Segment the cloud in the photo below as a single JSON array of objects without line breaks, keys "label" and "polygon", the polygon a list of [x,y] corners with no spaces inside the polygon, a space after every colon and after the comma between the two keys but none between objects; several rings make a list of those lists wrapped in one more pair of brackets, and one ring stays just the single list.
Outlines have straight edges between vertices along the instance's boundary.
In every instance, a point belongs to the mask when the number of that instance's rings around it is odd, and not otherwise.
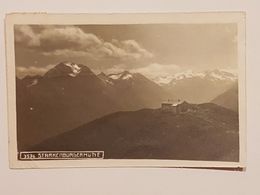
[{"label": "cloud", "polygon": [[[128,69],[127,68],[125,64],[119,64],[112,66],[112,67],[105,70],[106,75],[107,74],[118,73],[122,72],[126,70],[130,70]],[[96,72],[98,72],[97,70]]]},{"label": "cloud", "polygon": [[20,44],[26,47],[40,51],[43,55],[48,56],[55,56],[78,57],[90,57],[96,60],[104,59],[109,58],[114,58],[122,60],[139,60],[143,59],[152,58],[153,54],[144,48],[138,43],[134,40],[125,40],[121,41],[114,39],[109,42],[105,41],[99,37],[94,34],[84,32],[81,28],[73,26],[59,26],[47,27],[35,30],[37,28],[27,25],[19,25],[15,27],[15,41]]},{"label": "cloud", "polygon": [[180,71],[181,71],[181,67],[173,64],[164,64],[152,63],[147,66],[139,68],[134,69],[131,71],[136,72],[137,72],[142,74],[149,78],[155,78],[159,76],[171,76],[175,74]]},{"label": "cloud", "polygon": [[120,41],[113,39],[112,42],[115,45],[119,48],[122,48],[122,51],[125,52],[123,55],[128,55],[133,57],[137,59],[139,59],[143,57],[146,58],[152,58],[153,56],[153,54],[140,46],[135,40],[125,40],[120,42]]},{"label": "cloud", "polygon": [[33,66],[25,67],[17,66],[16,69],[16,75],[18,78],[22,78],[28,75],[31,76],[38,75],[42,75],[44,74],[49,70],[55,66],[56,65],[51,64],[49,65],[48,65],[44,67],[39,67]]},{"label": "cloud", "polygon": [[24,42],[30,47],[36,46],[40,46],[40,42],[39,38],[34,32],[30,26],[26,25],[18,25],[20,26],[15,26],[15,41],[18,42]]}]

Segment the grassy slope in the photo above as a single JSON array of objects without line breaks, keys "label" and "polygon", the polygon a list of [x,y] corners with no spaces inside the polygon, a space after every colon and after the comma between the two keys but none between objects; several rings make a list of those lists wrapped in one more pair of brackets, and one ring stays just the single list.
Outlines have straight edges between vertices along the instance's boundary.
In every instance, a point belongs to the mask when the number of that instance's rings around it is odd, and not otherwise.
[{"label": "grassy slope", "polygon": [[130,112],[119,112],[112,114],[106,116],[79,127],[71,131],[47,140],[38,145],[33,148],[35,150],[105,150],[105,158],[121,159],[172,159],[195,160],[211,160],[238,161],[239,156],[238,135],[238,118],[237,113],[213,104],[199,104],[199,110],[195,113],[176,114],[164,113],[159,110],[146,109]]}]

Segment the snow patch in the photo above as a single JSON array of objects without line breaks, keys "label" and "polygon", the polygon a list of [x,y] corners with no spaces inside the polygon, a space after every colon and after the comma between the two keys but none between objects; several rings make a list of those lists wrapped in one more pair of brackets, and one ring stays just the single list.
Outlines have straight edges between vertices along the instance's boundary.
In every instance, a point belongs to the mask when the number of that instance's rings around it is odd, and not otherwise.
[{"label": "snow patch", "polygon": [[114,80],[116,80],[120,78],[121,76],[121,74],[112,74],[114,75],[109,75],[109,79],[110,78]]},{"label": "snow patch", "polygon": [[38,79],[34,79],[31,84],[27,85],[27,87],[30,87],[38,84]]},{"label": "snow patch", "polygon": [[219,80],[224,81],[228,80],[231,81],[235,81],[237,80],[237,76],[236,75],[229,72],[228,72],[221,70],[212,70],[214,71],[209,71],[208,70],[207,75],[210,79],[210,80],[214,81]]},{"label": "snow patch", "polygon": [[119,79],[123,80],[127,80],[134,77],[133,76],[133,75],[125,71],[125,72],[120,73],[116,74],[112,74],[108,75],[108,77],[114,80],[118,80]]},{"label": "snow patch", "polygon": [[106,84],[107,83],[111,85],[114,85],[114,83],[108,80],[106,80]]},{"label": "snow patch", "polygon": [[102,81],[105,83],[112,85],[114,85],[114,83],[108,79],[103,79]]},{"label": "snow patch", "polygon": [[226,79],[223,75],[217,74],[213,72],[213,73],[210,74],[210,76],[217,80],[225,80]]},{"label": "snow patch", "polygon": [[169,75],[165,76],[157,77],[153,79],[154,81],[155,82],[160,85],[160,86],[165,85],[171,82],[174,77]]},{"label": "snow patch", "polygon": [[205,77],[205,74],[203,73],[196,73],[190,70],[188,70],[188,71],[180,73],[175,74],[173,79],[176,80],[181,80],[187,78],[192,78],[196,77],[203,78]]},{"label": "snow patch", "polygon": [[124,75],[122,78],[123,80],[127,80],[131,78],[132,78],[134,77],[130,74],[126,74],[128,75]]},{"label": "snow patch", "polygon": [[64,66],[65,65],[71,68],[72,73],[67,74],[72,77],[76,77],[81,71],[81,68],[78,66],[79,65],[71,62],[64,62]]}]

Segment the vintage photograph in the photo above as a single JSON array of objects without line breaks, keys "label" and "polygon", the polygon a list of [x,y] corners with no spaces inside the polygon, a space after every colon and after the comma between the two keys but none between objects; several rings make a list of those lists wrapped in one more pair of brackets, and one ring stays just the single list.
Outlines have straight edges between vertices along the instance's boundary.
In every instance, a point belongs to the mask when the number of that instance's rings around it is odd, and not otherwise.
[{"label": "vintage photograph", "polygon": [[[97,22],[81,22],[85,20],[68,20],[64,14],[64,23],[53,16],[53,20],[46,14],[34,15],[40,20],[23,20],[15,15],[10,15],[8,30],[13,31],[9,44],[13,52],[7,65],[10,74],[8,78],[12,80],[14,96],[11,108],[14,117],[8,120],[16,121],[11,135],[13,141],[10,153],[16,161],[23,163],[30,162],[47,162],[66,161],[75,163],[103,161],[102,165],[106,166],[105,162],[124,162],[124,165],[131,166],[131,160],[141,164],[144,159],[148,167],[149,161],[157,162],[158,167],[164,161],[180,166],[188,166],[184,162],[197,162],[196,166],[209,166],[205,162],[227,163],[228,166],[241,167],[241,162],[244,157],[245,88],[244,83],[245,54],[243,53],[245,45],[244,34],[244,15],[240,13],[212,14],[204,13],[187,15],[175,14],[155,14],[146,20],[131,22],[131,15],[123,16],[113,15],[98,17]],[[84,13],[80,18],[89,18]]]}]

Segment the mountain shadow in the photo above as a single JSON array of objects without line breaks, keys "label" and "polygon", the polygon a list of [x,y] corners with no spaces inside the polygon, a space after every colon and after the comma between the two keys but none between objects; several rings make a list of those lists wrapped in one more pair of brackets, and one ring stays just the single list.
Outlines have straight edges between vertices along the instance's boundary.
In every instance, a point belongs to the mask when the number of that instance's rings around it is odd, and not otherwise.
[{"label": "mountain shadow", "polygon": [[238,112],[238,108],[239,104],[238,99],[238,83],[234,85],[226,91],[215,98],[211,101],[211,102],[227,108],[232,110],[236,112]]}]

